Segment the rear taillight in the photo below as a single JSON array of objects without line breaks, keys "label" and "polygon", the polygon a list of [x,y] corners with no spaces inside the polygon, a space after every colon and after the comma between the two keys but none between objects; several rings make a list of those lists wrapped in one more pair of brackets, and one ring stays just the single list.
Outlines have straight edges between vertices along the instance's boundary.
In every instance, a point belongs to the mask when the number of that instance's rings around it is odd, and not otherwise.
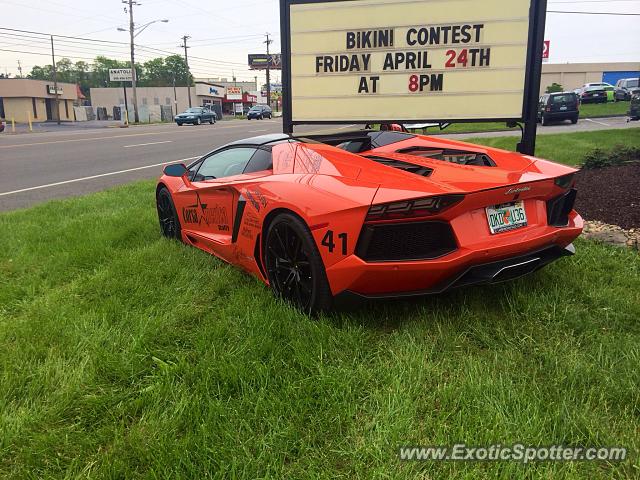
[{"label": "rear taillight", "polygon": [[372,205],[369,209],[365,221],[371,221],[401,219],[422,217],[434,215],[440,213],[458,203],[464,198],[464,195],[453,194],[396,202],[376,205]]},{"label": "rear taillight", "polygon": [[551,107],[546,107],[546,112],[550,112],[551,111]]},{"label": "rear taillight", "polygon": [[555,185],[556,185],[563,189],[568,189],[574,186],[575,186],[575,175],[576,174],[572,173],[559,177],[555,178],[554,181]]}]

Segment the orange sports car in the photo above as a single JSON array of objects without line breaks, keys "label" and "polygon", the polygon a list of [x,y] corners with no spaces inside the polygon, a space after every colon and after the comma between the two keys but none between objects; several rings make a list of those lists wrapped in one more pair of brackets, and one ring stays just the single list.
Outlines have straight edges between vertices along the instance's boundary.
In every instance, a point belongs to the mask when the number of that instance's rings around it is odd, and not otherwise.
[{"label": "orange sports car", "polygon": [[572,242],[582,232],[583,220],[573,209],[575,195],[573,168],[529,156],[455,141],[395,131],[363,131],[308,136],[268,135],[233,142],[211,152],[190,165],[175,164],[165,167],[156,189],[157,209],[162,233],[192,245],[248,271],[273,288],[275,294],[310,312],[330,309],[337,297],[381,298],[432,294],[459,287],[510,280],[534,271],[563,256],[575,253]]}]

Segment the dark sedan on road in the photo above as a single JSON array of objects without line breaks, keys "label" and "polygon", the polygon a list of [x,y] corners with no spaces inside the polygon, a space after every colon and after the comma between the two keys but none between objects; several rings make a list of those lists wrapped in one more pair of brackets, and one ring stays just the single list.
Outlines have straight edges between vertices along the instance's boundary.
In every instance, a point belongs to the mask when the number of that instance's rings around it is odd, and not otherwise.
[{"label": "dark sedan on road", "polygon": [[205,122],[212,124],[216,123],[217,117],[215,111],[208,109],[200,107],[193,107],[188,109],[184,112],[176,116],[175,120],[178,126],[188,123],[195,125],[199,125]]},{"label": "dark sedan on road", "polygon": [[255,105],[248,111],[247,116],[248,120],[254,119],[258,119],[263,120],[261,119],[267,118],[272,119],[272,111],[270,107],[266,105]]}]

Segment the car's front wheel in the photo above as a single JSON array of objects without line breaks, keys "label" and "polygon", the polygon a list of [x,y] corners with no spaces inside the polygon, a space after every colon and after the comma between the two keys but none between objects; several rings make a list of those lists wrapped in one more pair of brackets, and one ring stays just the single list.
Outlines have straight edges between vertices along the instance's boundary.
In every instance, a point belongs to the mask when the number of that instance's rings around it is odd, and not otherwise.
[{"label": "car's front wheel", "polygon": [[270,224],[267,231],[264,244],[264,257],[269,283],[276,295],[292,303],[306,313],[325,311],[331,307],[332,297],[323,263],[310,231],[303,221],[293,214],[284,213],[278,215]]},{"label": "car's front wheel", "polygon": [[200,117],[198,117],[195,122],[197,126],[198,125],[201,125],[202,121]]},{"label": "car's front wheel", "polygon": [[182,126],[184,124],[181,122],[176,122],[178,126]]},{"label": "car's front wheel", "polygon": [[162,187],[158,190],[156,198],[157,210],[161,232],[164,237],[181,240],[181,227],[176,209],[172,200],[170,193],[166,187]]},{"label": "car's front wheel", "polygon": [[541,125],[543,126],[547,126],[549,121],[548,120],[545,115],[542,115],[541,120]]}]

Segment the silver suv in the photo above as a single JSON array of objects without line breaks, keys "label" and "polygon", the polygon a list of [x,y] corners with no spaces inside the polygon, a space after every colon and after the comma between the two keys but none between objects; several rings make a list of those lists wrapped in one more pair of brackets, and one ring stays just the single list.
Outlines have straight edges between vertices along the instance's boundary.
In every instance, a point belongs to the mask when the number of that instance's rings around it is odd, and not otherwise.
[{"label": "silver suv", "polygon": [[639,87],[639,78],[637,77],[635,78],[630,78],[620,79],[616,82],[614,95],[616,101],[626,101],[631,99],[631,90]]}]

